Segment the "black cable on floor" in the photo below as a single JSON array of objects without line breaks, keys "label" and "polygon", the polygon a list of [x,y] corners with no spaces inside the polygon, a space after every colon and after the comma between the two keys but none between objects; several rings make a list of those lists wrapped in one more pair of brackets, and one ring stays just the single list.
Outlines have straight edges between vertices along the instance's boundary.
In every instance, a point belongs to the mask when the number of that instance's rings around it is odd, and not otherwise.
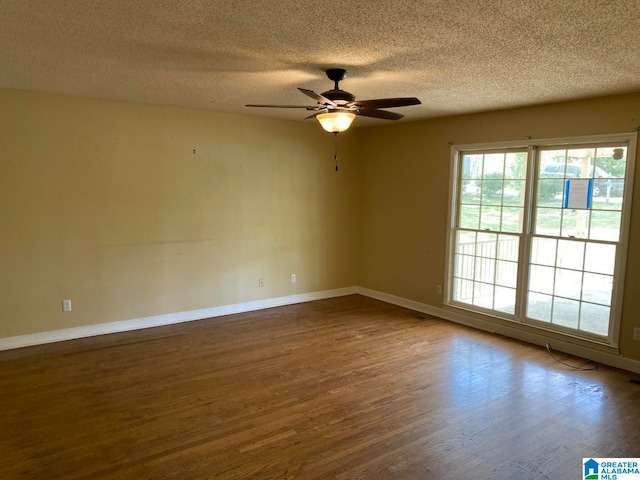
[{"label": "black cable on floor", "polygon": [[[572,365],[565,362],[556,357],[553,353],[551,349],[551,345],[547,342],[546,344],[546,348],[550,356],[559,363],[560,363],[571,368],[575,370],[586,371],[592,371],[597,369],[597,364],[594,363],[592,367],[581,367]],[[593,363],[589,359],[588,362]]]}]

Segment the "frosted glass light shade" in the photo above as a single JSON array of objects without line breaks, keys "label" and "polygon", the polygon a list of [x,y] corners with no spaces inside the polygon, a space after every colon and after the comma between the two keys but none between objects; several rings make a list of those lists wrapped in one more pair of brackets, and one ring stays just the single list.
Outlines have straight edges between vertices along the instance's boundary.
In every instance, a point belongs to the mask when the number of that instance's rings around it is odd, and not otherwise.
[{"label": "frosted glass light shade", "polygon": [[355,116],[355,114],[348,112],[330,112],[317,115],[316,117],[325,131],[332,133],[340,133],[346,131],[350,126]]}]

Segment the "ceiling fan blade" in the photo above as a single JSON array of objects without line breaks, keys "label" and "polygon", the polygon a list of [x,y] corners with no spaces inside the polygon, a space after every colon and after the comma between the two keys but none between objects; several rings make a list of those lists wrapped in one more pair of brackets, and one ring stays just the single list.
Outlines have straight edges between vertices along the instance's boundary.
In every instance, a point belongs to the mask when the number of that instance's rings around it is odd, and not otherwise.
[{"label": "ceiling fan blade", "polygon": [[250,107],[271,108],[297,108],[310,109],[314,109],[315,107],[304,106],[296,105],[273,105],[251,104],[246,104],[245,107]]},{"label": "ceiling fan blade", "polygon": [[330,105],[335,107],[339,106],[337,104],[328,98],[325,97],[316,93],[311,90],[300,88],[298,88],[299,91],[306,95],[315,100],[319,103],[325,105]]},{"label": "ceiling fan blade", "polygon": [[404,115],[395,112],[391,112],[383,110],[371,109],[362,109],[358,111],[357,110],[356,115],[368,117],[384,119],[391,120],[398,120],[404,117]]},{"label": "ceiling fan blade", "polygon": [[305,120],[311,119],[316,117],[321,114],[325,112],[318,112],[316,113],[315,113],[307,117],[305,117]]},{"label": "ceiling fan blade", "polygon": [[378,99],[355,101],[354,105],[361,107],[370,108],[390,108],[415,105],[421,104],[420,100],[415,97],[403,97],[401,98],[394,98]]}]

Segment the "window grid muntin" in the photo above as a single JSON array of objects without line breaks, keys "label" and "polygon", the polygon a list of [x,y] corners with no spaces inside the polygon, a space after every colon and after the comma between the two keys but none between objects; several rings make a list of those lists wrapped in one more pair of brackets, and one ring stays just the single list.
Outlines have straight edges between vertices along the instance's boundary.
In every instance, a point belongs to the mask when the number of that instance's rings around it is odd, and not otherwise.
[{"label": "window grid muntin", "polygon": [[[524,187],[526,187],[526,172],[527,152],[521,149],[498,152],[494,151],[486,153],[466,152],[460,155],[460,169],[463,173],[459,179],[459,193],[456,200],[458,207],[457,212],[456,227],[481,230],[504,231],[505,225],[512,229],[508,216],[505,216],[505,206],[508,212],[518,212],[516,230],[507,230],[513,233],[522,232],[524,211]],[[505,190],[508,185],[520,183],[519,200],[516,204],[509,200],[505,201]],[[509,175],[506,170],[508,165],[512,165],[514,169],[518,166],[515,156],[523,155],[522,166],[517,175]],[[488,169],[486,165],[497,162],[490,160],[498,157],[502,158],[499,163],[501,167],[500,171]],[[486,176],[499,173],[499,177],[494,176],[490,178]],[[473,198],[472,190],[479,197]],[[490,190],[497,194],[490,195]],[[502,192],[499,197],[496,192]]]},{"label": "window grid muntin", "polygon": [[[515,234],[458,229],[456,233],[453,276],[453,301],[489,309],[496,309],[509,315],[514,315],[516,306],[517,282],[519,267],[517,260],[521,236]],[[495,290],[507,289],[514,292],[511,296],[515,299],[510,308],[506,308],[500,298],[495,297]],[[490,303],[486,300],[478,297],[493,288],[493,297]],[[510,269],[506,273],[499,269],[502,264]],[[464,244],[459,240],[465,236],[469,243]],[[503,281],[503,277],[511,278],[511,284]]]},{"label": "window grid muntin", "polygon": [[[530,316],[530,305],[527,299],[525,320],[533,320],[553,325],[560,325],[571,328],[554,321],[556,300],[563,301],[578,302],[578,311],[577,324],[574,330],[600,336],[607,336],[601,328],[596,332],[592,329],[582,328],[583,318],[582,314],[583,306],[605,307],[609,309],[609,315],[607,323],[607,330],[611,321],[613,297],[613,283],[615,279],[614,273],[608,274],[586,269],[588,247],[596,242],[592,240],[582,239],[568,239],[545,236],[532,235],[531,247],[532,251],[529,257],[529,280],[527,284],[527,298],[531,294],[549,296],[551,303],[551,308],[548,320]],[[603,303],[585,298],[585,293],[589,292],[585,287],[585,275],[598,275],[609,279],[611,286],[609,293],[608,303]],[[558,276],[564,272],[575,272],[580,275],[579,292],[579,299],[567,295],[558,294]],[[539,239],[555,242],[554,265],[537,263],[533,249],[537,247],[535,242]],[[539,290],[531,287],[536,283],[531,277],[538,267],[554,270],[551,288],[551,292]],[[569,245],[567,244],[582,245],[580,267],[563,265],[566,257],[561,258],[563,251],[560,244]],[[616,248],[616,243],[610,242],[597,242],[602,245],[610,245]]]},{"label": "window grid muntin", "polygon": [[[552,234],[551,230],[543,231],[537,220],[546,212],[553,218],[553,211],[560,217],[559,224],[560,229],[555,235],[590,239],[619,241],[622,227],[622,202],[624,191],[624,183],[628,159],[628,145],[610,142],[602,145],[597,144],[539,148],[536,160],[538,166],[536,178],[536,196],[534,218],[535,234]],[[593,195],[591,208],[587,210],[570,210],[563,208],[565,192],[563,187],[552,200],[551,205],[541,204],[549,194],[547,190],[550,186],[564,184],[568,179],[587,178],[592,180],[594,185],[605,182],[609,185],[616,180],[621,186],[619,197],[612,197],[608,191],[605,197]],[[616,160],[615,165],[622,168],[622,175],[612,175],[603,169],[605,159],[613,159],[615,149],[621,149],[621,158]],[[603,226],[607,223],[614,225],[609,231]],[[583,224],[585,231],[578,231],[578,223]],[[577,163],[579,158],[583,159],[582,166]],[[619,207],[617,202],[613,198],[620,198]],[[546,158],[550,153],[554,158]],[[605,173],[607,177],[598,177]],[[614,229],[617,233],[611,236]]]},{"label": "window grid muntin", "polygon": [[[459,156],[461,174],[459,184],[458,205],[455,232],[455,251],[453,261],[452,300],[494,311],[497,305],[501,312],[513,316],[517,305],[517,288],[498,284],[500,273],[498,245],[503,245],[499,232],[508,232],[510,238],[517,234],[517,246],[521,243],[520,235],[523,229],[524,203],[528,156],[526,150],[517,149],[486,152],[466,152]],[[470,251],[461,252],[462,247],[460,243],[461,233],[475,231],[475,248],[472,263],[469,257]],[[496,290],[503,293],[503,289],[508,289],[514,300],[510,308],[496,304]],[[516,193],[516,200],[507,197],[507,188]],[[494,251],[487,255],[486,246],[495,243]],[[515,259],[516,271],[515,278],[517,287],[518,267],[516,254]],[[487,301],[486,291],[491,292],[491,302]],[[486,250],[477,252],[478,245]],[[488,244],[486,239],[494,238]]]}]

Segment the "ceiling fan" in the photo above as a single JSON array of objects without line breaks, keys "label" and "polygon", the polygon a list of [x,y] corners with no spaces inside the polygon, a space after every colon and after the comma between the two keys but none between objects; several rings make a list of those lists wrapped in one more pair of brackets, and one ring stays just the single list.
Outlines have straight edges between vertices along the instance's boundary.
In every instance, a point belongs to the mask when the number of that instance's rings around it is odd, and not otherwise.
[{"label": "ceiling fan", "polygon": [[317,111],[305,119],[317,118],[326,131],[337,134],[348,129],[355,116],[361,116],[392,120],[397,120],[404,118],[402,114],[381,109],[416,105],[421,104],[420,99],[413,97],[377,99],[367,100],[356,100],[355,96],[349,92],[340,89],[339,84],[347,75],[347,70],[339,68],[333,68],[325,71],[328,78],[334,82],[334,88],[325,92],[318,94],[311,90],[300,88],[298,90],[312,99],[316,100],[317,104],[312,106],[290,105],[269,105],[247,104],[246,107],[280,108],[303,108],[309,111]]}]

